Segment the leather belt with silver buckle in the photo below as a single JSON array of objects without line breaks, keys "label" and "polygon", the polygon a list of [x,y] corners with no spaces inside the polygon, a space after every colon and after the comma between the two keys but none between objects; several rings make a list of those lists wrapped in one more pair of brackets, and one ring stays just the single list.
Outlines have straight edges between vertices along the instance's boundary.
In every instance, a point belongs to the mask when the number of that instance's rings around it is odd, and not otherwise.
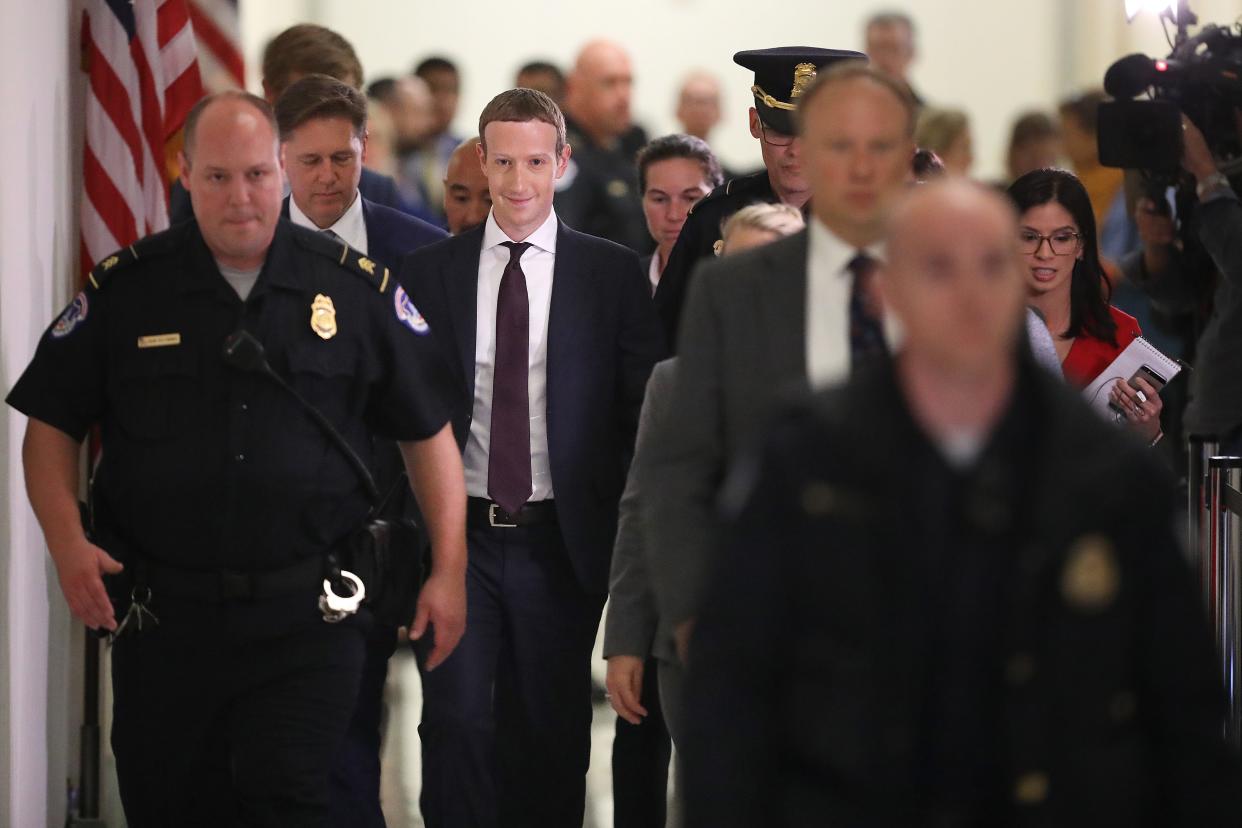
[{"label": "leather belt with silver buckle", "polygon": [[507,513],[500,505],[485,498],[470,497],[467,504],[467,524],[476,527],[503,528],[516,528],[557,522],[555,503],[551,500],[538,501],[526,503],[514,514]]}]

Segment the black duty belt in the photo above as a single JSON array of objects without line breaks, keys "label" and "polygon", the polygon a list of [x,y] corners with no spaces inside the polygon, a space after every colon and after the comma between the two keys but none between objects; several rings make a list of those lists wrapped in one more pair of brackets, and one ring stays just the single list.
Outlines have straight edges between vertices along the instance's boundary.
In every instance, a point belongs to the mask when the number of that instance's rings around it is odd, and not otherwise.
[{"label": "black duty belt", "polygon": [[512,528],[557,523],[557,515],[554,501],[548,500],[525,503],[515,514],[510,514],[497,504],[485,498],[469,497],[467,505],[467,525],[473,528]]},{"label": "black duty belt", "polygon": [[148,562],[145,573],[146,580],[153,594],[214,604],[270,598],[301,592],[312,594],[321,592],[326,570],[324,557],[312,556],[282,569],[254,572],[225,569],[191,570]]}]

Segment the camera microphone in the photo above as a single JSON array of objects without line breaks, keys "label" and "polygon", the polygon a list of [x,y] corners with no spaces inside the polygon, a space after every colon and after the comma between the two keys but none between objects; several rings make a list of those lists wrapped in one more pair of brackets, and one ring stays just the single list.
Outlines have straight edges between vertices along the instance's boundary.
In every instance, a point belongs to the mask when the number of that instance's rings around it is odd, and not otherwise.
[{"label": "camera microphone", "polygon": [[[1154,83],[1164,72],[1168,71],[1168,62],[1154,60],[1148,56],[1136,53],[1124,57],[1111,64],[1104,77],[1104,87],[1106,92],[1115,99],[1130,99],[1141,93]],[[1165,68],[1161,69],[1159,64],[1163,64]]]}]

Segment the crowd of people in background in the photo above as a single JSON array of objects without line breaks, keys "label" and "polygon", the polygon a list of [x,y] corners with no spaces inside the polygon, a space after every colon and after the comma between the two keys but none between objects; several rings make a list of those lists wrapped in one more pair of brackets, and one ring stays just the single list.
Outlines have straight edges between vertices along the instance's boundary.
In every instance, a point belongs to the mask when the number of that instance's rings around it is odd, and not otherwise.
[{"label": "crowd of people in background", "polygon": [[[1014,120],[1003,181],[976,182],[970,115],[915,91],[916,27],[909,15],[887,11],[866,21],[863,51],[782,46],[737,52],[737,78],[689,73],[672,104],[683,131],[652,138],[632,117],[635,68],[624,46],[603,38],[584,43],[570,67],[533,55],[479,115],[476,136],[453,132],[468,70],[443,55],[422,56],[408,74],[371,78],[344,37],[305,23],[274,37],[263,55],[263,99],[236,93],[202,103],[188,126],[181,187],[173,189],[174,244],[141,242],[120,268],[152,275],[184,245],[210,271],[209,251],[247,314],[293,301],[298,281],[263,273],[276,258],[315,275],[311,346],[334,339],[340,325],[382,317],[356,361],[270,346],[349,426],[386,489],[405,467],[432,528],[432,576],[411,629],[424,681],[422,809],[428,826],[580,826],[590,745],[590,653],[602,617],[607,697],[617,714],[613,759],[616,826],[665,826],[671,747],[683,756],[686,825],[1224,825],[1237,818],[1237,758],[1219,737],[1222,701],[1189,579],[1178,561],[1169,465],[1183,442],[1182,409],[1190,396],[1192,421],[1236,442],[1242,431],[1241,383],[1220,364],[1240,335],[1221,321],[1233,294],[1207,320],[1177,275],[1189,268],[1159,197],[1135,198],[1123,172],[1100,164],[1096,90]],[[280,729],[254,777],[235,805],[270,819],[295,803],[310,824],[383,825],[378,798],[382,687],[399,628],[377,623],[332,655],[361,676],[356,695],[342,685],[302,755]],[[74,328],[100,334],[112,262],[92,275],[91,307],[58,320],[11,399],[62,458],[105,402],[69,400],[47,376],[81,361]],[[162,742],[136,724],[144,695],[129,682],[118,744],[127,811],[151,814],[185,801],[152,774],[185,719],[161,707]],[[266,171],[279,144],[286,196],[268,179],[255,191],[274,230],[239,259],[220,253],[234,225],[211,177],[246,152]],[[1141,335],[1173,357],[1210,359],[1194,381],[1163,390],[1140,378],[1111,386],[1117,424],[1096,417],[1075,397]],[[1242,210],[1194,125],[1186,122],[1186,164],[1205,207],[1204,242],[1220,272],[1231,273],[1228,226]],[[726,171],[711,146],[722,130],[746,128],[761,152],[758,170]],[[406,329],[414,334],[426,401],[400,384]],[[748,86],[754,102],[745,114],[722,108],[722,83]],[[336,400],[345,376],[388,405]],[[115,630],[103,598],[83,620]],[[276,656],[320,664],[313,645]],[[140,336],[137,348],[180,346],[170,338]],[[269,651],[248,648],[247,676]],[[192,574],[168,581],[201,593]],[[93,590],[89,565],[71,574]]]}]

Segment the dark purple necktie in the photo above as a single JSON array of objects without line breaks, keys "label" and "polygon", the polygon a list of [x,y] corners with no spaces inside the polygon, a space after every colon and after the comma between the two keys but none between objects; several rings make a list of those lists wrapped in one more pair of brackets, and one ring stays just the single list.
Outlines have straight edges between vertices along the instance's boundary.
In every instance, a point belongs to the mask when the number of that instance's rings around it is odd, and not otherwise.
[{"label": "dark purple necktie", "polygon": [[491,408],[490,441],[488,472],[488,496],[510,515],[516,514],[532,494],[528,381],[529,373],[529,305],[525,276],[519,261],[530,243],[503,242],[510,252],[510,259],[501,278],[497,308],[495,355]]},{"label": "dark purple necktie", "polygon": [[849,333],[851,364],[852,371],[871,358],[887,353],[887,344],[884,337],[880,304],[874,282],[877,261],[861,251],[850,261],[848,268],[853,275],[849,307]]}]

